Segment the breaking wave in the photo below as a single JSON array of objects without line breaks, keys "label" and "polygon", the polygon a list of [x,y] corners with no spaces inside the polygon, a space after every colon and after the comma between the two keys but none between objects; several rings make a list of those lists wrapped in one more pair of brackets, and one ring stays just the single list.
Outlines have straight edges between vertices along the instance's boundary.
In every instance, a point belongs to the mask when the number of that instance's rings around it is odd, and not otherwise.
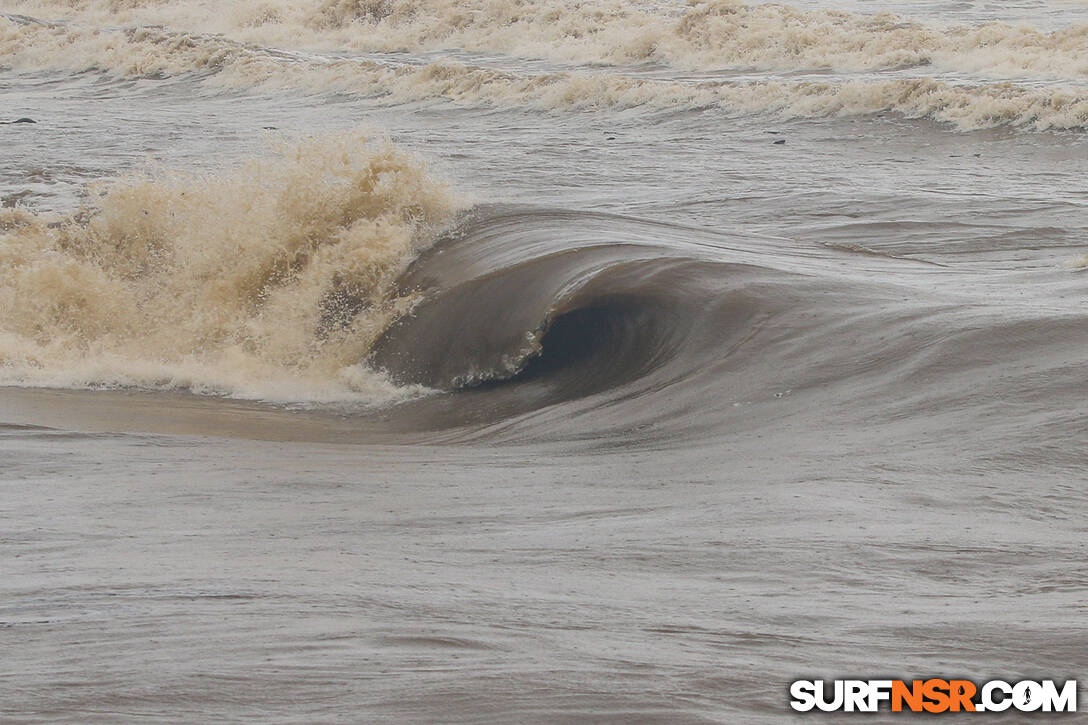
[{"label": "breaking wave", "polygon": [[[304,6],[259,4],[211,14],[200,6],[147,3],[75,4],[25,4],[39,14],[62,12],[60,21],[44,21],[35,16],[6,15],[0,23],[0,58],[18,69],[96,70],[127,77],[193,77],[211,91],[224,88],[297,89],[317,94],[350,93],[394,103],[441,98],[459,103],[566,110],[649,108],[717,108],[728,114],[773,113],[789,117],[851,116],[888,112],[946,122],[964,130],[1005,125],[1033,129],[1084,129],[1088,118],[1088,25],[1049,32],[1003,25],[937,28],[889,15],[864,16],[832,11],[802,11],[785,6],[713,2],[660,8],[553,3],[491,3],[487,5],[345,2]],[[565,66],[542,71],[510,62],[497,69],[472,59],[359,55],[376,51],[446,49],[479,52],[527,52],[590,64],[573,71]],[[856,75],[812,76],[827,68]],[[658,67],[695,71],[645,71]]]},{"label": "breaking wave", "polygon": [[[0,333],[0,383],[8,385],[169,389],[348,409],[353,430],[439,442],[460,440],[527,441],[578,438],[607,441],[701,440],[728,430],[750,434],[762,427],[787,425],[799,406],[818,400],[829,410],[876,422],[952,409],[968,394],[982,401],[1037,395],[1044,367],[1049,394],[1076,396],[1087,317],[1045,306],[986,304],[991,277],[980,274],[982,295],[957,290],[955,304],[933,290],[946,277],[944,268],[908,259],[828,249],[791,251],[768,238],[592,212],[503,205],[478,206],[455,217],[455,199],[410,157],[367,139],[351,137],[306,144],[278,160],[214,178],[168,177],[123,183],[110,189],[97,208],[51,224],[21,209],[2,212],[0,302],[7,310]],[[1004,373],[996,378],[984,372],[998,360]]]},{"label": "breaking wave", "polygon": [[[536,440],[571,438],[650,441],[663,437],[693,440],[731,430],[748,436],[759,426],[786,426],[798,407],[814,403],[875,422],[953,408],[967,395],[994,401],[1008,395],[1038,395],[1040,364],[1056,389],[1074,396],[1082,383],[1075,370],[1088,317],[1029,307],[1014,310],[970,294],[971,305],[950,304],[935,292],[944,268],[907,260],[829,250],[826,256],[785,252],[770,239],[614,215],[518,206],[489,206],[476,209],[414,261],[397,283],[398,293],[419,295],[420,303],[381,333],[369,352],[368,363],[397,383],[446,392],[403,403],[381,419],[382,427],[431,431],[441,439]],[[999,381],[981,372],[998,360],[1004,372]],[[914,385],[922,392],[895,395]],[[852,273],[842,275],[844,256]]]},{"label": "breaking wave", "polygon": [[889,13],[866,15],[826,9],[805,10],[778,3],[749,4],[734,0],[711,0],[677,3],[584,2],[580,0],[314,0],[301,3],[267,0],[233,3],[162,2],[155,0],[66,0],[59,2],[32,0],[13,4],[29,14],[100,27],[111,25],[158,25],[186,32],[220,34],[251,44],[363,51],[410,51],[456,49],[526,55],[584,63],[625,63],[652,61],[692,70],[725,68],[872,70],[917,66],[990,74],[997,77],[1082,77],[1088,75],[1088,26],[1078,25],[1048,32],[1023,25],[988,23],[974,26],[928,24]]},{"label": "breaking wave", "polygon": [[[733,246],[736,237],[655,221],[569,210],[479,207],[462,217],[462,201],[414,157],[379,139],[357,132],[285,146],[236,170],[204,175],[156,172],[91,189],[84,209],[56,218],[21,208],[0,210],[0,385],[170,389],[282,402],[400,404],[377,412],[382,424],[431,432],[510,425],[540,436],[618,432],[642,425],[678,429],[775,421],[783,397],[821,394],[865,417],[895,416],[903,406],[938,410],[963,392],[952,372],[983,348],[1026,379],[1039,363],[1009,360],[1007,350],[1049,349],[1058,382],[1085,331],[1082,316],[1048,317],[1045,309],[981,310],[970,295],[962,319],[930,299],[929,278],[916,283],[927,293],[818,270],[821,255],[851,255],[849,267],[917,263],[844,245],[808,252],[800,263],[764,237]],[[102,2],[19,3],[26,14],[1,16],[1,62],[27,72],[64,69],[176,84],[180,93],[298,89],[322,102],[344,92],[386,105],[439,99],[468,105],[587,111],[639,108],[814,117],[891,113],[943,121],[964,129],[1004,125],[1028,129],[1088,129],[1088,86],[1080,83],[1083,33],[1075,27],[1051,33],[1000,26],[938,28],[896,18],[719,2],[655,7],[523,2],[460,6],[382,3],[238,4],[228,9],[137,0]],[[588,64],[579,67],[475,56],[464,51],[510,51],[525,34],[541,55]],[[939,382],[924,392],[946,400],[888,399],[882,391],[913,374]],[[1007,68],[989,51],[1004,48],[1021,59],[1018,81],[998,80]],[[1064,67],[1063,86],[1036,80]],[[942,62],[959,69],[959,76],[933,76]],[[812,73],[820,68],[854,69],[861,75]],[[872,279],[899,279],[894,270],[881,267]],[[396,47],[417,55],[378,54]],[[648,43],[628,45],[643,30]]]},{"label": "breaking wave", "polygon": [[0,383],[84,387],[118,385],[160,389],[173,388],[272,400],[384,400],[408,394],[358,365],[385,326],[412,305],[412,297],[393,293],[393,282],[418,251],[427,245],[456,209],[456,196],[428,174],[421,161],[383,141],[355,132],[281,148],[273,158],[251,161],[236,170],[203,176],[166,172],[122,181],[95,192],[89,207],[56,220],[18,208],[0,212]]}]

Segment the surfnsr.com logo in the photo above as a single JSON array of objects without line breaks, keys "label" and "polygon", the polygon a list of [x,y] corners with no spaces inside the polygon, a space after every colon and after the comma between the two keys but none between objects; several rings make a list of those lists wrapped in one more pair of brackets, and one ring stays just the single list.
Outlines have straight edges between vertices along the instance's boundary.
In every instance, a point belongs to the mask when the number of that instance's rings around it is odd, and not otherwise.
[{"label": "surfnsr.com logo", "polygon": [[797,680],[790,685],[790,705],[795,711],[806,712],[816,710],[827,712],[877,712],[885,706],[892,712],[916,712],[936,713],[959,712],[1077,712],[1077,680],[1066,681],[1060,686],[1053,680],[1009,682],[994,680],[979,684],[966,680],[927,679],[907,681],[901,680]]}]

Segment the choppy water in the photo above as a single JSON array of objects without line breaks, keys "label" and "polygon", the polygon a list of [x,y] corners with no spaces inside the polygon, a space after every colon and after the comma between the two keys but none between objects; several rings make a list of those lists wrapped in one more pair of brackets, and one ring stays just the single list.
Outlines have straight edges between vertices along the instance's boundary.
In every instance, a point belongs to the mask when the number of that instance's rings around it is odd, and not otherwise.
[{"label": "choppy water", "polygon": [[618,3],[315,2],[311,3],[6,2],[0,10],[0,121],[0,144],[0,563],[0,718],[6,721],[533,722],[776,722],[789,719],[787,683],[816,676],[1085,677],[1085,613],[1088,277],[1088,5],[1082,2]]}]

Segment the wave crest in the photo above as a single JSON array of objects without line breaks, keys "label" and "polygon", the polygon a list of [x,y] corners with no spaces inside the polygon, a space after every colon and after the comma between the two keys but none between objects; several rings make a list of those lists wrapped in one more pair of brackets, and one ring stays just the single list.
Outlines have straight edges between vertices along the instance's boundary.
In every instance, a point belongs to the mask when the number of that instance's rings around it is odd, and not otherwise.
[{"label": "wave crest", "polygon": [[889,13],[859,14],[827,9],[803,9],[779,3],[748,4],[734,0],[709,0],[678,4],[544,0],[314,0],[302,3],[272,0],[231,3],[228,10],[214,3],[166,3],[143,0],[73,0],[64,3],[18,0],[13,5],[28,14],[43,14],[94,27],[123,24],[164,26],[190,34],[217,34],[250,44],[358,52],[443,50],[448,48],[598,64],[624,64],[652,61],[687,70],[724,69],[873,71],[930,66],[942,72],[977,73],[991,79],[1088,77],[1087,25],[1081,24],[1051,31],[994,21],[977,25],[944,25],[924,22]]},{"label": "wave crest", "polygon": [[208,88],[302,89],[318,94],[347,93],[398,103],[440,98],[463,104],[570,110],[614,110],[639,107],[654,108],[719,109],[728,114],[772,113],[786,117],[854,116],[890,112],[913,118],[927,118],[949,123],[962,130],[1004,126],[1041,130],[1080,130],[1088,127],[1088,91],[1085,87],[998,83],[957,83],[928,77],[704,80],[650,78],[599,69],[588,72],[525,73],[442,61],[422,64],[314,55],[261,48],[221,37],[150,27],[110,30],[48,24],[7,16],[7,28],[0,22],[0,50],[10,63],[22,68],[96,69],[127,77],[138,76],[196,78]]},{"label": "wave crest", "polygon": [[451,217],[457,198],[414,157],[357,131],[280,149],[274,159],[254,160],[234,171],[202,176],[168,173],[130,179],[99,190],[93,206],[55,221],[18,209],[0,211],[0,305],[6,310],[0,325],[0,376],[6,384],[172,387],[276,400],[381,396],[393,393],[389,385],[356,367],[380,332],[413,303],[410,297],[394,294],[393,282],[410,260]]}]

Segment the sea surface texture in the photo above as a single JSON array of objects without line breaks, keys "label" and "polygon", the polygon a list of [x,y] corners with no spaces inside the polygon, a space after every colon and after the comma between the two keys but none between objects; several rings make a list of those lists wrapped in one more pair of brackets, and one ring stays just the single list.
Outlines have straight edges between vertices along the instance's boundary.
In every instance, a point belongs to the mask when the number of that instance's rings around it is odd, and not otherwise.
[{"label": "sea surface texture", "polygon": [[768,723],[821,720],[789,710],[791,680],[855,678],[1088,679],[1088,3],[1084,0],[792,0],[788,3],[614,0],[0,0],[0,721],[7,723]]}]

